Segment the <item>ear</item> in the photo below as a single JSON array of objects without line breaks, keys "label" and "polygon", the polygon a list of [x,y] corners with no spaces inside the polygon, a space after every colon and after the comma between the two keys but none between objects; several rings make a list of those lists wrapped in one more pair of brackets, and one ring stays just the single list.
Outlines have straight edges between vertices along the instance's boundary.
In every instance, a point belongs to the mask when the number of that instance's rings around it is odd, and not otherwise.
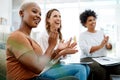
[{"label": "ear", "polygon": [[21,10],[20,9],[19,14],[22,18],[24,16],[24,12],[25,11]]}]

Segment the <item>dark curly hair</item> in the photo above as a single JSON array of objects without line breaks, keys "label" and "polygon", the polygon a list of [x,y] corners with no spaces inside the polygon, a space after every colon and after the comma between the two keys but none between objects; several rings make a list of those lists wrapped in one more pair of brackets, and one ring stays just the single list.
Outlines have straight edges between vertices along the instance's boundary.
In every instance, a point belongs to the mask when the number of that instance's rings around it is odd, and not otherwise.
[{"label": "dark curly hair", "polygon": [[81,24],[85,27],[86,27],[85,24],[88,18],[88,17],[93,16],[96,20],[97,16],[96,13],[93,11],[89,9],[90,10],[85,10],[84,12],[80,14],[79,18],[81,22]]}]

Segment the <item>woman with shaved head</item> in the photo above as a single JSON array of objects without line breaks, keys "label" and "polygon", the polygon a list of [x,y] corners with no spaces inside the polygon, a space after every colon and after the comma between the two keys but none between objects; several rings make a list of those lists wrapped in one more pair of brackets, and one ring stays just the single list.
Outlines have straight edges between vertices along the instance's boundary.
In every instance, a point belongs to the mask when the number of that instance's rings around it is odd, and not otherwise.
[{"label": "woman with shaved head", "polygon": [[[45,67],[47,65],[48,65],[51,60],[56,58],[56,59],[63,55],[68,54],[73,54],[77,52],[78,50],[75,49],[76,45],[76,43],[73,43],[69,42],[68,46],[65,47],[64,46],[60,46],[61,49],[59,49],[59,47],[54,50],[55,47],[57,42],[58,34],[57,30],[55,29],[51,32],[49,34],[48,42],[48,46],[44,54],[41,48],[30,36],[30,35],[32,28],[36,28],[41,20],[41,10],[39,6],[39,5],[34,2],[27,2],[22,5],[20,9],[19,14],[21,18],[21,21],[19,29],[11,33],[9,37],[8,36],[6,52],[7,58],[7,79],[10,80],[57,80],[60,78],[68,76],[75,76],[79,79],[81,80],[85,80],[88,78],[82,78],[82,76],[87,76],[83,74],[89,73],[89,71],[87,72],[80,72],[85,69],[84,66],[79,67],[79,65],[72,65],[74,66],[65,65],[66,70],[62,70],[61,66],[56,68],[56,66],[54,66],[45,72],[41,73]],[[56,77],[56,73],[59,73],[59,76]],[[56,56],[53,57],[54,53],[56,53]],[[67,67],[72,67],[68,69],[67,68]],[[62,73],[60,73],[60,71],[61,69]],[[63,50],[62,47],[63,47],[65,48]],[[67,74],[62,74],[65,73]],[[64,45],[64,43],[62,44]],[[57,50],[57,54],[56,52]],[[51,76],[52,74],[52,78]],[[83,69],[80,69],[81,68]],[[72,73],[69,73],[70,72]],[[47,74],[48,73],[50,74]]]}]

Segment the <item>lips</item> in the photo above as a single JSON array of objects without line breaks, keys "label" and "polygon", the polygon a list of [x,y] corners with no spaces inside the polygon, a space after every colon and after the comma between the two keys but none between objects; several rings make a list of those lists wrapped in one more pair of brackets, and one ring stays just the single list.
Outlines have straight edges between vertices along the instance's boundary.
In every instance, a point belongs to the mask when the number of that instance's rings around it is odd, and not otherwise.
[{"label": "lips", "polygon": [[33,21],[37,24],[39,24],[40,20],[41,19],[36,19]]},{"label": "lips", "polygon": [[97,25],[94,23],[90,25],[95,26]]},{"label": "lips", "polygon": [[60,24],[60,22],[55,22],[55,24]]}]

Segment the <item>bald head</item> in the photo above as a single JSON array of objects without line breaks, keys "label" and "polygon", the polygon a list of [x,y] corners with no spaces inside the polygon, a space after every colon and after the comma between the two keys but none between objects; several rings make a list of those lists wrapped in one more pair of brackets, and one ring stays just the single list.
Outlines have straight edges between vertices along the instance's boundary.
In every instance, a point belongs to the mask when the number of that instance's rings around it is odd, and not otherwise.
[{"label": "bald head", "polygon": [[[41,10],[38,4],[34,2],[25,2],[27,3],[23,3],[20,8],[19,13],[20,19],[21,17],[21,24],[24,25],[22,23],[25,23],[30,25],[31,26],[36,27],[41,20]],[[36,23],[36,25],[34,25],[31,23]],[[36,20],[36,21],[35,22],[35,20]]]},{"label": "bald head", "polygon": [[39,5],[37,3],[33,2],[26,2],[22,4],[20,8],[20,10],[24,10],[31,6],[35,5]]}]

